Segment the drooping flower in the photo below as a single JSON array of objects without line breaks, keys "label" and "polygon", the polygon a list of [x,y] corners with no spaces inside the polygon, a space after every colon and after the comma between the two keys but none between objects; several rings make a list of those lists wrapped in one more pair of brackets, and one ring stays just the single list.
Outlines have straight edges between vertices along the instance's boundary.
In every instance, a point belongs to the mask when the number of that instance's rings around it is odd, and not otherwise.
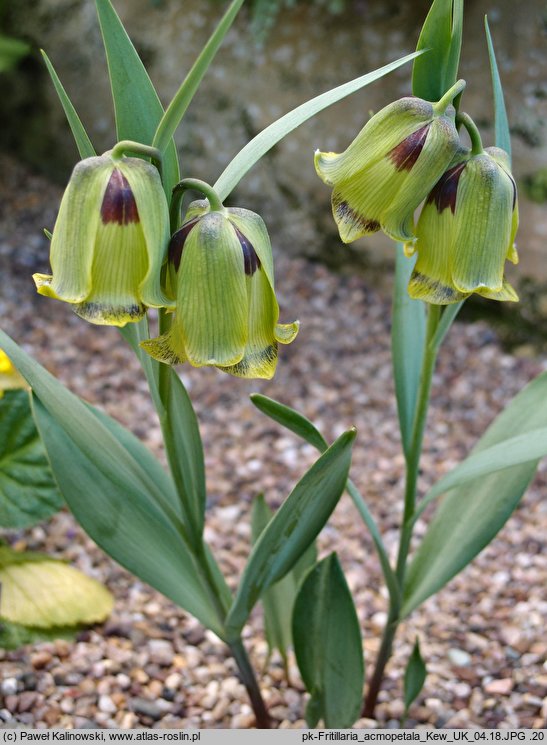
[{"label": "drooping flower", "polygon": [[473,293],[501,301],[518,301],[518,296],[504,277],[504,261],[519,262],[514,242],[518,224],[518,209],[516,185],[511,175],[508,155],[500,148],[488,148],[476,154],[468,152],[451,165],[428,196],[417,224],[417,241],[406,249],[408,254],[418,252],[418,257],[409,284],[409,294],[414,298],[441,305],[459,302]]},{"label": "drooping flower", "polygon": [[373,116],[346,150],[342,154],[315,152],[315,165],[318,175],[328,185],[333,186],[332,209],[342,242],[348,243],[381,229],[394,240],[405,242],[413,240],[413,213],[446,169],[460,146],[454,122],[455,111],[450,101],[465,87],[464,81],[458,81],[438,103],[431,103],[419,98],[407,97],[390,104]]},{"label": "drooping flower", "polygon": [[176,288],[176,312],[171,328],[166,334],[142,343],[143,348],[154,358],[169,364],[188,362],[197,367],[212,365],[234,376],[248,378],[271,378],[276,370],[279,343],[288,344],[296,337],[299,323],[278,324],[279,308],[274,291],[273,263],[270,240],[265,226],[260,216],[248,210],[236,208],[210,209],[207,201],[198,201],[191,204],[182,227],[174,235],[169,246],[169,285]]},{"label": "drooping flower", "polygon": [[50,259],[52,275],[34,274],[38,293],[70,303],[78,315],[93,323],[120,326],[143,317],[147,307],[161,307],[171,305],[160,289],[160,271],[169,240],[169,217],[167,203],[157,168],[142,159],[130,157],[113,158],[109,152],[101,156],[88,158],[76,165],[63,197],[51,240]]},{"label": "drooping flower", "polygon": [[26,388],[27,384],[4,351],[0,349],[0,398],[4,395],[4,391],[15,389]]}]

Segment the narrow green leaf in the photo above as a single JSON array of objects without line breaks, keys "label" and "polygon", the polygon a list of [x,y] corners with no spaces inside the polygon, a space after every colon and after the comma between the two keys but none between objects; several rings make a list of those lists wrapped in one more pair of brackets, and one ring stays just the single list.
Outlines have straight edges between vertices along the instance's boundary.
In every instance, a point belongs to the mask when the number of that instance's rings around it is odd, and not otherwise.
[{"label": "narrow green leaf", "polygon": [[360,628],[352,597],[336,554],[331,554],[310,571],[302,583],[295,604],[293,616],[293,635],[296,658],[304,682],[312,697],[313,704],[308,714],[313,726],[322,717],[326,728],[349,728],[359,718],[364,680],[364,664]]},{"label": "narrow green leaf", "polygon": [[45,51],[41,50],[41,53],[60,101],[64,111],[78,149],[81,159],[94,156],[96,153],[89,137],[75,109],[54,68]]},{"label": "narrow green leaf", "polygon": [[432,347],[437,349],[441,346],[452,325],[464,304],[465,300],[446,306],[443,312],[434,336],[430,343],[431,343]]},{"label": "narrow green leaf", "polygon": [[350,465],[352,444],[355,437],[355,430],[350,430],[339,437],[331,447],[320,457],[299,482],[272,519],[254,547],[243,573],[235,599],[226,620],[226,629],[230,639],[237,639],[254,605],[262,593],[279,580],[292,568],[314,540],[325,524],[344,490]]},{"label": "narrow green leaf", "polygon": [[29,393],[25,390],[13,390],[6,392],[0,400],[0,527],[5,528],[21,528],[30,526],[48,518],[59,510],[64,503],[55,483],[42,443],[33,419],[29,401]]},{"label": "narrow green leaf", "polygon": [[[493,422],[474,449],[468,460],[490,450],[490,455],[495,457],[495,464],[500,465],[500,449],[493,447],[499,445],[506,450],[506,459],[511,463],[513,446],[517,449],[516,465],[468,481],[453,489],[444,496],[408,568],[404,589],[404,599],[401,617],[406,616],[428,597],[437,591],[468,564],[494,537],[503,526],[519,502],[535,473],[539,453],[537,449],[526,455],[526,444],[520,436],[541,430],[543,439],[547,425],[547,373],[542,373],[519,393]],[[465,470],[465,462],[457,468]],[[484,473],[483,469],[477,468],[476,473]],[[528,457],[533,460],[522,461]],[[538,436],[535,432],[531,439]]]},{"label": "narrow green leaf", "polygon": [[214,186],[221,200],[225,200],[244,176],[258,160],[288,134],[319,112],[410,61],[423,52],[419,51],[405,56],[374,71],[326,92],[300,105],[270,125],[251,140],[234,158],[228,165],[216,182]]},{"label": "narrow green leaf", "polygon": [[226,35],[233,23],[242,5],[245,0],[234,0],[231,4],[212,35],[202,50],[194,64],[169,105],[158,125],[152,144],[161,151],[165,150],[171,140],[198,88]]},{"label": "narrow green leaf", "polygon": [[[264,613],[265,634],[270,653],[275,649],[279,650],[286,667],[288,650],[292,645],[291,620],[293,607],[296,594],[296,583],[293,571],[289,572],[286,576],[274,584],[262,594],[261,600]],[[254,500],[251,520],[253,545],[256,542],[272,518],[272,513],[261,493]]]},{"label": "narrow green leaf", "polygon": [[216,609],[200,578],[200,568],[188,547],[185,528],[161,488],[139,460],[134,457],[88,407],[21,349],[4,332],[0,331],[0,345],[33,389],[35,419],[60,491],[84,529],[113,558],[191,613],[220,636],[224,633]]},{"label": "narrow green leaf", "polygon": [[434,0],[422,28],[417,45],[417,51],[428,51],[424,56],[416,59],[413,65],[412,78],[412,90],[414,95],[429,101],[437,101],[457,80],[462,37],[463,15],[463,0]]},{"label": "narrow green leaf", "polygon": [[407,288],[416,258],[408,259],[404,254],[401,243],[396,246],[396,261],[393,297],[392,330],[391,337],[393,370],[401,437],[404,451],[407,455],[410,447],[422,364],[422,359],[426,335],[426,316],[424,302],[410,298]]},{"label": "narrow green leaf", "polygon": [[501,148],[506,151],[511,159],[511,146],[510,133],[502,86],[498,68],[492,39],[489,28],[487,16],[485,16],[485,27],[491,71],[494,102],[495,120],[495,140],[496,146]]},{"label": "narrow green leaf", "polygon": [[328,444],[321,434],[312,422],[303,415],[292,408],[261,394],[251,394],[250,398],[252,402],[261,412],[291,431],[314,447],[320,452],[324,452],[328,448]]},{"label": "narrow green leaf", "polygon": [[405,718],[410,707],[421,692],[427,676],[427,670],[420,651],[419,641],[416,637],[415,645],[407,664],[404,677],[404,690]]},{"label": "narrow green leaf", "polygon": [[[132,140],[147,145],[151,145],[158,125],[164,113],[160,100],[150,79],[110,0],[96,0],[97,11],[106,53],[115,113],[118,140]],[[179,180],[178,158],[175,145],[172,140],[164,153],[162,177],[167,197],[170,201],[172,188]]]}]

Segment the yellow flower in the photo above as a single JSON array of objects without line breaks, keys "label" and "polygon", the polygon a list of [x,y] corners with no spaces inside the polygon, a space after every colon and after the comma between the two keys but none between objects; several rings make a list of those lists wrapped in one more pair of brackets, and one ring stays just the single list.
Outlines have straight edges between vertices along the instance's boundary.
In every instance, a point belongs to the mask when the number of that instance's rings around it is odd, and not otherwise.
[{"label": "yellow flower", "polygon": [[488,148],[476,154],[468,153],[456,161],[445,173],[428,196],[417,225],[417,242],[407,248],[407,254],[417,251],[418,257],[409,285],[409,294],[414,298],[441,305],[457,302],[466,298],[472,293],[502,301],[518,301],[518,296],[504,277],[505,259],[517,264],[518,257],[514,243],[518,222],[518,207],[516,186],[510,172],[509,157],[500,148]]},{"label": "yellow flower", "polygon": [[3,395],[5,390],[17,389],[22,388],[26,388],[27,384],[20,374],[13,365],[11,361],[4,351],[0,349],[0,399]]},{"label": "yellow flower", "polygon": [[244,209],[232,208],[211,210],[207,201],[198,201],[191,204],[184,224],[173,236],[169,249],[169,285],[176,288],[177,303],[175,316],[169,333],[142,343],[143,348],[155,359],[172,364],[187,361],[197,367],[212,365],[232,375],[247,378],[270,378],[274,375],[278,354],[278,343],[290,343],[298,332],[298,323],[278,324],[279,307],[275,296],[271,245],[266,228],[259,215]]},{"label": "yellow flower", "polygon": [[116,158],[107,153],[98,157],[87,158],[76,165],[62,200],[52,237],[50,257],[52,275],[34,274],[38,293],[73,304],[76,313],[92,323],[122,326],[131,321],[138,321],[146,311],[146,307],[168,307],[169,302],[160,289],[160,271],[169,240],[169,219],[167,203],[157,169],[142,159],[128,157]]},{"label": "yellow flower", "polygon": [[413,213],[443,173],[460,147],[458,134],[454,125],[455,109],[449,104],[464,87],[464,81],[458,81],[437,104],[413,97],[403,98],[387,106],[371,118],[343,154],[315,152],[315,165],[318,175],[327,184],[333,186],[332,209],[342,242],[348,243],[381,229],[392,239],[405,242],[413,240]]}]

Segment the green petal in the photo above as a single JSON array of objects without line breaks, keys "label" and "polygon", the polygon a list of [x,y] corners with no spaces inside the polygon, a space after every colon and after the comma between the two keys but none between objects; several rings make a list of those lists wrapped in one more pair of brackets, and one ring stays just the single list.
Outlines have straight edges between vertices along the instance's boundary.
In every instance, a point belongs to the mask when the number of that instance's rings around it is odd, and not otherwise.
[{"label": "green petal", "polygon": [[247,296],[242,249],[234,228],[222,213],[212,212],[203,216],[187,238],[179,267],[176,324],[181,330],[186,354],[190,363],[195,366],[212,365],[228,366],[239,362],[243,356],[247,339]]},{"label": "green petal", "polygon": [[300,324],[298,320],[294,322],[289,324],[277,324],[274,331],[275,339],[280,343],[284,344],[288,344],[292,342],[296,337],[298,333]]},{"label": "green petal", "polygon": [[140,345],[150,356],[157,360],[166,364],[181,364],[187,361],[187,356],[184,347],[181,329],[177,327],[177,319],[175,315],[175,319],[169,332],[165,334],[155,338],[141,342]]},{"label": "green petal", "polygon": [[141,301],[145,306],[174,308],[174,302],[168,300],[162,291],[160,283],[162,265],[165,259],[170,236],[169,227],[169,210],[159,174],[156,168],[147,162],[137,158],[123,158],[115,164],[126,178],[131,188],[138,210],[147,256],[147,263],[142,274],[137,278],[138,294]]},{"label": "green petal", "polygon": [[472,292],[482,290],[497,292],[502,290],[504,266],[512,233],[513,187],[510,177],[487,155],[483,154],[470,159],[460,177],[455,215],[456,229],[452,259],[452,273],[454,285],[463,292]]},{"label": "green petal", "polygon": [[92,285],[91,270],[96,231],[100,221],[100,208],[105,190],[112,171],[112,162],[110,157],[101,156],[86,159],[77,164],[63,196],[52,236],[50,251],[50,261],[52,269],[52,278],[45,275],[36,275],[35,280],[39,293],[72,303],[82,302],[88,295]]},{"label": "green petal", "polygon": [[492,291],[488,289],[483,289],[477,290],[477,294],[489,299],[500,301],[518,302],[519,298],[513,287],[509,284],[505,278],[504,278],[501,290],[496,291]]}]

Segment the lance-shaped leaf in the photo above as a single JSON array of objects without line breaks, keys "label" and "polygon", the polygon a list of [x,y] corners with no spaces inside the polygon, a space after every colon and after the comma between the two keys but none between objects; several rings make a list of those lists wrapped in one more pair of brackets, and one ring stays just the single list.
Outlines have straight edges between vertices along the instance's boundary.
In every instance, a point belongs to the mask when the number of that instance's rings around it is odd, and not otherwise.
[{"label": "lance-shaped leaf", "polygon": [[314,727],[321,718],[327,728],[350,728],[359,716],[361,704],[364,679],[364,664],[359,624],[352,597],[336,554],[331,554],[308,573],[301,586],[295,604],[293,616],[293,634],[296,657],[302,677],[311,697],[307,712],[308,725]]},{"label": "lance-shaped leaf", "polygon": [[463,14],[463,0],[434,0],[424,23],[417,45],[417,50],[427,51],[423,57],[417,58],[413,64],[412,83],[413,94],[430,101],[436,101],[453,85],[457,78],[462,38]]},{"label": "lance-shaped leaf", "polygon": [[23,390],[6,391],[0,402],[0,526],[4,528],[20,528],[29,526],[46,519],[59,510],[63,504],[63,500],[56,485],[41,441],[31,413],[28,391]]},{"label": "lance-shaped leaf", "polygon": [[61,492],[78,520],[94,540],[113,558],[191,613],[221,637],[223,632],[217,611],[201,579],[201,569],[189,547],[186,528],[167,497],[139,458],[135,458],[89,408],[20,348],[5,333],[0,331],[0,344],[34,391],[34,416],[52,468]]},{"label": "lance-shaped leaf", "polygon": [[487,17],[485,15],[485,28],[491,72],[494,103],[495,123],[495,142],[496,146],[504,150],[511,160],[511,144],[509,127],[504,99],[503,90],[498,68],[492,39],[489,28]]},{"label": "lance-shaped leaf", "polygon": [[[405,617],[428,597],[437,591],[459,572],[489,543],[503,526],[517,505],[534,475],[541,452],[547,455],[547,446],[539,451],[527,451],[527,445],[520,439],[515,445],[523,459],[510,467],[501,468],[510,464],[513,451],[508,441],[510,436],[516,438],[532,432],[531,440],[542,439],[545,446],[545,429],[547,425],[547,373],[543,373],[519,393],[488,429],[472,452],[467,468],[465,462],[458,467],[462,484],[457,486],[457,478],[445,477],[447,487],[454,486],[442,500],[408,568],[404,588],[404,598],[401,617]],[[491,474],[486,476],[487,464],[481,462],[487,449],[491,449]],[[504,441],[507,445],[505,465],[502,451]],[[540,439],[534,431],[544,430]],[[469,482],[470,474],[479,476]]]},{"label": "lance-shaped leaf", "polygon": [[292,569],[317,536],[325,524],[344,490],[350,466],[352,445],[356,432],[352,429],[340,436],[335,442],[316,462],[298,483],[259,538],[252,551],[244,571],[232,606],[226,620],[226,631],[230,639],[237,639],[252,609],[260,595]]},{"label": "lance-shaped leaf", "polygon": [[[152,143],[158,125],[164,113],[161,103],[147,72],[110,1],[111,0],[96,0],[97,11],[106,53],[115,113],[118,140],[131,140],[147,145]],[[164,152],[162,177],[166,194],[170,200],[172,187],[179,181],[178,159],[175,145],[172,139]]]},{"label": "lance-shaped leaf", "polygon": [[294,409],[261,394],[251,394],[250,398],[253,404],[264,414],[291,431],[321,452],[323,452],[328,448],[328,444],[322,435],[312,422]]},{"label": "lance-shaped leaf", "polygon": [[419,51],[405,56],[374,71],[319,95],[295,108],[274,122],[252,139],[231,161],[213,186],[223,202],[247,172],[272,148],[288,134],[316,114],[410,61],[423,52]]},{"label": "lance-shaped leaf", "polygon": [[420,651],[419,641],[417,638],[406,668],[404,678],[404,691],[405,719],[411,705],[421,692],[427,676],[427,670]]},{"label": "lance-shaped leaf", "polygon": [[398,412],[402,443],[405,454],[409,452],[411,441],[426,333],[426,316],[424,303],[411,299],[408,294],[407,287],[415,261],[409,261],[404,254],[402,246],[398,243],[396,251],[396,265],[393,295],[393,315],[391,339],[392,349],[392,360]]}]

